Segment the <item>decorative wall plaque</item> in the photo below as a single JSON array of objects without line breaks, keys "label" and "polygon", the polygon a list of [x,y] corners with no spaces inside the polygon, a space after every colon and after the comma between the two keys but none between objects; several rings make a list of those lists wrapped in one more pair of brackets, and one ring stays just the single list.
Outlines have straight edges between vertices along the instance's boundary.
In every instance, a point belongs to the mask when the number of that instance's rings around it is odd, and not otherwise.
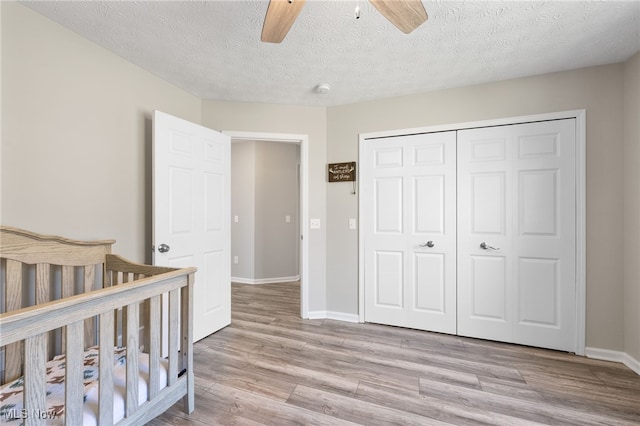
[{"label": "decorative wall plaque", "polygon": [[346,163],[338,163],[328,164],[328,182],[341,182],[356,181],[356,162],[348,162]]}]

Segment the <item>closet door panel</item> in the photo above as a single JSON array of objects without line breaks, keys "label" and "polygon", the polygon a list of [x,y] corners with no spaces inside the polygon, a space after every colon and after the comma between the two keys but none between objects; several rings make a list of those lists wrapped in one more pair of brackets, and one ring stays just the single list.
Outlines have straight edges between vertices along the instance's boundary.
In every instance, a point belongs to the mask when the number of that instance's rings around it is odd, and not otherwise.
[{"label": "closet door panel", "polygon": [[367,141],[365,163],[361,166],[369,184],[364,186],[363,195],[367,210],[372,212],[363,223],[361,228],[364,233],[365,321],[450,333],[456,332],[456,303],[455,286],[456,278],[455,235],[456,185],[455,164],[456,160],[455,131],[435,134],[403,136]]},{"label": "closet door panel", "polygon": [[458,132],[458,166],[457,170],[458,190],[458,241],[457,245],[458,263],[457,301],[458,307],[458,334],[507,342],[512,338],[511,327],[513,308],[511,302],[513,288],[509,285],[512,272],[510,260],[512,224],[509,207],[512,202],[512,169],[509,159],[514,148],[501,128],[486,128]]},{"label": "closet door panel", "polygon": [[523,344],[570,351],[575,350],[576,326],[576,153],[575,119],[513,125],[513,136],[515,147],[514,171],[517,175],[517,201],[513,207],[514,225],[514,281],[515,285],[514,304],[518,309],[514,324],[514,342]]},{"label": "closet door panel", "polygon": [[575,346],[575,244],[575,119],[542,122],[458,131],[458,333],[462,335],[564,350],[573,350]]}]

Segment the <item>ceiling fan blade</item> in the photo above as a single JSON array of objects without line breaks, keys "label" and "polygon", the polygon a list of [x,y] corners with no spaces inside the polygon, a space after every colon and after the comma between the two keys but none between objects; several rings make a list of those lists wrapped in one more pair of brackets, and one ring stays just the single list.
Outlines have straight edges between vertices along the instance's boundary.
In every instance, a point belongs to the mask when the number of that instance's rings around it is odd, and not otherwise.
[{"label": "ceiling fan blade", "polygon": [[428,16],[421,0],[369,0],[380,13],[394,25],[404,33],[409,34],[427,20]]},{"label": "ceiling fan blade", "polygon": [[306,0],[270,0],[263,25],[261,39],[264,42],[279,43],[284,39],[304,5]]}]

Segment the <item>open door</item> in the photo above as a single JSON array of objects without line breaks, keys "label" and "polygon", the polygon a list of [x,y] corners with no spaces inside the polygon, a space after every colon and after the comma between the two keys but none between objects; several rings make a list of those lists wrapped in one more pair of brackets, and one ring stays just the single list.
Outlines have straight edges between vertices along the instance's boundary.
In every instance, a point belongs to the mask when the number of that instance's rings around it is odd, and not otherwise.
[{"label": "open door", "polygon": [[158,111],[154,111],[153,126],[153,264],[174,267],[196,266],[198,270],[195,278],[193,332],[195,342],[230,324],[231,301],[230,296],[230,137],[218,132]]}]

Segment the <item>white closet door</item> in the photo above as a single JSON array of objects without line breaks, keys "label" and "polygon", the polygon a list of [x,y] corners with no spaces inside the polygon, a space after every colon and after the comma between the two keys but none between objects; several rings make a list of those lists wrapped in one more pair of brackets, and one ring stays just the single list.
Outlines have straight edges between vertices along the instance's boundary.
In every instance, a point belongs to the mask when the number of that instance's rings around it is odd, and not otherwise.
[{"label": "white closet door", "polygon": [[458,334],[462,335],[570,351],[575,349],[576,232],[575,227],[575,119],[552,121],[458,131]]},{"label": "white closet door", "polygon": [[361,228],[364,233],[365,321],[449,333],[456,333],[456,182],[456,132],[445,132],[368,140],[365,145],[365,161],[361,175],[368,182],[364,187],[364,204],[368,210]]}]

